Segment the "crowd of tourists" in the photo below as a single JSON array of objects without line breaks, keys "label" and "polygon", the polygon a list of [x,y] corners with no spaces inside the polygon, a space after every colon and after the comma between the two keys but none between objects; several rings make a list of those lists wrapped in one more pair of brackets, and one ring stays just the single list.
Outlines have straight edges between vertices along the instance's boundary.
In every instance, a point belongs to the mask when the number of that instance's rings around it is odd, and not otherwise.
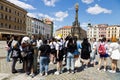
[{"label": "crowd of tourists", "polygon": [[[12,73],[16,73],[18,72],[16,68],[15,69],[16,64],[18,61],[23,64],[23,69],[22,69],[26,74],[31,76],[34,77],[36,73],[34,70],[34,67],[35,63],[39,62],[39,71],[38,71],[41,76],[46,75],[48,75],[49,69],[49,64],[57,65],[56,66],[56,71],[53,73],[56,75],[63,73],[63,63],[64,63],[67,70],[67,73],[73,73],[73,74],[81,67],[85,70],[90,66],[88,65],[96,66],[96,55],[99,55],[98,67],[97,70],[101,70],[101,64],[104,63],[104,69],[102,70],[106,71],[107,70],[112,73],[116,73],[118,67],[117,66],[117,62],[120,58],[120,42],[115,40],[114,41],[106,40],[106,38],[104,38],[98,41],[94,38],[93,39],[89,41],[88,38],[84,38],[82,42],[80,42],[77,38],[77,37],[68,36],[64,39],[63,39],[60,37],[53,38],[49,39],[42,39],[41,37],[37,38],[33,35],[30,37],[26,37],[28,36],[23,37],[19,37],[15,36],[8,37],[7,42],[7,48],[6,46],[7,52],[7,58],[6,56],[7,62],[8,62],[12,61],[12,65],[11,69]],[[110,58],[111,60],[111,65],[108,65],[107,62],[107,58]],[[107,69],[107,66],[111,66],[110,70]],[[82,65],[78,64],[81,63]],[[77,66],[75,65],[76,63],[77,65]],[[34,60],[37,59],[39,60]]]}]

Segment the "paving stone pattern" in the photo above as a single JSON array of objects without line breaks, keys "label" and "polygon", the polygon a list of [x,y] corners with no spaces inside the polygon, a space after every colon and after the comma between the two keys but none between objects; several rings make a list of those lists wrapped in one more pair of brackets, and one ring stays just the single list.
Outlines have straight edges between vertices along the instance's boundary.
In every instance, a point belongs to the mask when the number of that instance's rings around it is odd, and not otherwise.
[{"label": "paving stone pattern", "polygon": [[[28,77],[25,73],[20,73],[12,74],[11,71],[11,62],[6,62],[5,56],[6,58],[6,52],[4,48],[5,46],[5,42],[0,42],[0,80],[120,80],[120,71],[116,72],[118,73],[113,74],[108,72],[109,71],[104,72],[103,69],[99,71],[97,69],[97,65],[94,67],[89,67],[88,69],[84,70],[80,69],[79,71],[74,74],[70,73],[69,75],[66,71],[65,69],[64,72],[62,74],[58,75],[54,75],[54,73],[56,69],[56,64],[50,64],[49,67],[49,75],[47,76],[42,76],[39,74],[38,74],[33,78],[32,79],[29,75]],[[21,69],[22,68],[22,64],[21,64],[18,62],[16,66],[17,69]],[[118,68],[120,68],[120,60],[118,63]],[[109,63],[110,65],[110,59],[108,59]],[[2,43],[2,47],[1,45]]]}]

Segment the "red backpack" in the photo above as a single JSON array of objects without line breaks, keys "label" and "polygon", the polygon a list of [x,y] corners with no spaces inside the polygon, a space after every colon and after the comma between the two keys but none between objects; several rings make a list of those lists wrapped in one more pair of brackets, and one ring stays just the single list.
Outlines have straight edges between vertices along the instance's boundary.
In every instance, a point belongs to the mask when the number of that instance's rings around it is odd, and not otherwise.
[{"label": "red backpack", "polygon": [[98,49],[98,53],[104,55],[106,53],[105,44],[100,44],[99,48]]}]

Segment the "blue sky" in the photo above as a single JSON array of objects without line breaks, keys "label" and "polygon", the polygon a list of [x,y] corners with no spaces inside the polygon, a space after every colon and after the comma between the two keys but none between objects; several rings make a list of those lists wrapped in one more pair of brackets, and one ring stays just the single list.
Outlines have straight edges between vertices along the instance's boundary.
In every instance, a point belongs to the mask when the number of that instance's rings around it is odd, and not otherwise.
[{"label": "blue sky", "polygon": [[75,19],[74,20],[75,14],[75,9],[74,7],[75,3],[79,3],[79,21],[82,28],[87,30],[87,26],[88,22],[91,22],[91,24],[103,24],[116,25],[120,24],[120,19],[119,21],[120,15],[120,0],[7,0],[23,8],[28,11],[28,15],[32,17],[39,18],[39,19],[42,18],[46,17],[49,18],[54,21],[54,30],[58,29],[59,28],[68,25],[66,26],[71,26]]}]

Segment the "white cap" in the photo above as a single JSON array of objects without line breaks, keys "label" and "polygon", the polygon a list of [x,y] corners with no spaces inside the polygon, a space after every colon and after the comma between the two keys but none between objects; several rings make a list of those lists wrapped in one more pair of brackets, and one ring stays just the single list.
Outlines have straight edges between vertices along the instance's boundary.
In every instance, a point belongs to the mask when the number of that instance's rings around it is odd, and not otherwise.
[{"label": "white cap", "polygon": [[24,43],[30,43],[30,38],[28,37],[23,37],[21,43],[21,44]]},{"label": "white cap", "polygon": [[54,37],[58,40],[60,40],[62,38],[58,36]]}]

